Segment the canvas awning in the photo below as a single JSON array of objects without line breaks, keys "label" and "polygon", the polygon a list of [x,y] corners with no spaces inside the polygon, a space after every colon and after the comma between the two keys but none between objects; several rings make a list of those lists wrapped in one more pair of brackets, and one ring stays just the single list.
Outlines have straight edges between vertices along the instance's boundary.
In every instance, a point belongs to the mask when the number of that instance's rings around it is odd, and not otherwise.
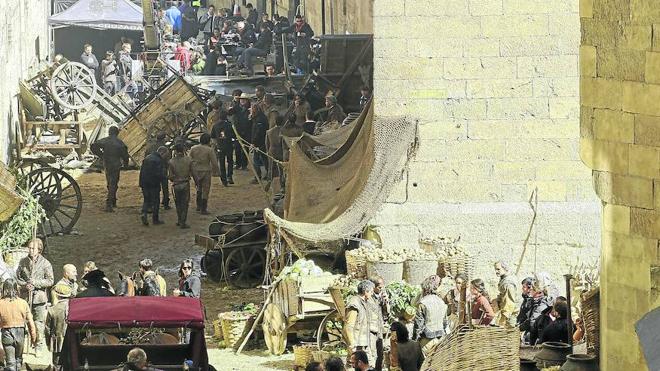
[{"label": "canvas awning", "polygon": [[129,0],[80,0],[64,11],[49,17],[49,24],[55,28],[73,26],[91,28],[105,30],[110,29],[139,31],[143,31],[143,17],[142,8],[138,6]]}]

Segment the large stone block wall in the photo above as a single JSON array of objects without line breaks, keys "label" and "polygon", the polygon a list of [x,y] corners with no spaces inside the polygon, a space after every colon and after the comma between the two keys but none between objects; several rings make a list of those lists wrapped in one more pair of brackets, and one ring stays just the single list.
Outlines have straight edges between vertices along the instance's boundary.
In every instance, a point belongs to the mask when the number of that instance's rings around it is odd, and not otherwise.
[{"label": "large stone block wall", "polygon": [[372,223],[379,225],[386,246],[415,246],[420,237],[457,236],[478,258],[478,275],[494,283],[492,263],[499,259],[518,262],[533,214],[528,201],[532,192],[538,188],[538,215],[520,275],[535,271],[549,271],[559,279],[572,264],[598,262],[600,227],[600,206],[591,184],[591,172],[579,159],[579,59],[580,25],[578,0],[425,0],[374,0],[375,67],[374,78],[376,113],[380,115],[406,115],[419,121],[420,148],[407,176]]},{"label": "large stone block wall", "polygon": [[5,0],[0,7],[0,67],[0,119],[0,161],[7,162],[9,158],[11,145],[10,138],[18,119],[18,105],[16,97],[19,79],[29,77],[38,70],[38,58],[35,52],[35,45],[39,43],[40,58],[43,62],[48,53],[48,28],[47,21],[50,10],[50,2],[42,0]]},{"label": "large stone block wall", "polygon": [[647,368],[633,326],[647,311],[660,305],[657,293],[660,276],[652,276],[652,267],[660,265],[658,242],[660,238],[660,41],[660,8],[655,0],[582,0],[580,6],[582,35],[581,58],[581,158],[593,171],[594,187],[604,205],[602,224],[601,366],[603,370],[642,370]]}]

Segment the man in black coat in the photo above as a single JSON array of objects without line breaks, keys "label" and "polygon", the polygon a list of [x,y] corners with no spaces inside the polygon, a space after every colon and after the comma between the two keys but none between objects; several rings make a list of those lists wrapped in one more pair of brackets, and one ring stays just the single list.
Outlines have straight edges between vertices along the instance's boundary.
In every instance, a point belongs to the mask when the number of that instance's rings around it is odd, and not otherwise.
[{"label": "man in black coat", "polygon": [[288,33],[292,33],[295,38],[296,48],[296,52],[293,59],[294,65],[303,72],[307,72],[309,68],[310,40],[314,36],[314,32],[309,24],[305,22],[304,18],[298,14],[295,19],[295,23],[285,30]]},{"label": "man in black coat", "polygon": [[257,11],[252,4],[253,3],[248,3],[245,7],[249,10],[248,15],[245,21],[256,27],[258,19],[258,13]]},{"label": "man in black coat", "polygon": [[194,7],[191,6],[191,0],[185,0],[184,4],[178,9],[181,11],[182,22],[181,25],[181,41],[186,41],[191,38],[196,38],[199,32],[199,28],[197,16],[197,13]]},{"label": "man in black coat", "polygon": [[213,34],[214,29],[216,28],[220,17],[216,17],[215,12],[215,5],[209,5],[207,13],[203,14],[199,19],[199,28],[204,34],[205,43],[209,43],[208,42]]},{"label": "man in black coat", "polygon": [[231,123],[227,119],[227,112],[220,110],[218,116],[217,120],[213,125],[211,132],[211,137],[215,142],[215,149],[219,165],[221,182],[225,187],[229,184],[234,184],[233,177],[233,168],[234,164],[233,157],[233,144],[235,136]]},{"label": "man in black coat", "polygon": [[124,166],[128,166],[129,157],[127,147],[123,141],[118,138],[119,128],[115,126],[111,126],[108,131],[108,137],[95,141],[90,148],[91,152],[102,159],[104,164],[107,185],[106,212],[113,212],[113,208],[116,207],[118,184],[120,177],[120,170],[123,162]]},{"label": "man in black coat", "polygon": [[[231,107],[231,114],[233,114],[233,124],[238,134],[245,141],[249,142],[252,137],[252,123],[249,116],[251,103],[250,102],[250,98],[246,93],[242,93],[239,98],[239,104]],[[235,143],[235,167],[238,169],[247,169],[248,161],[246,156],[241,147],[241,143],[237,140]]]},{"label": "man in black coat", "polygon": [[139,184],[142,189],[144,200],[143,204],[141,221],[145,227],[149,225],[147,218],[148,210],[152,210],[152,221],[153,225],[164,224],[159,218],[159,195],[164,173],[163,166],[165,157],[169,152],[168,147],[161,146],[154,152],[148,155],[143,161],[140,171]]},{"label": "man in black coat", "polygon": [[105,275],[103,271],[97,269],[89,272],[83,276],[83,280],[87,283],[87,289],[76,295],[76,298],[94,297],[98,297],[115,296],[109,289],[108,282]]},{"label": "man in black coat", "polygon": [[265,24],[261,24],[260,28],[260,32],[256,43],[252,46],[244,50],[238,60],[238,65],[244,65],[247,72],[250,76],[254,74],[253,67],[253,63],[252,58],[256,56],[266,56],[270,50],[272,42],[273,35],[272,33]]}]

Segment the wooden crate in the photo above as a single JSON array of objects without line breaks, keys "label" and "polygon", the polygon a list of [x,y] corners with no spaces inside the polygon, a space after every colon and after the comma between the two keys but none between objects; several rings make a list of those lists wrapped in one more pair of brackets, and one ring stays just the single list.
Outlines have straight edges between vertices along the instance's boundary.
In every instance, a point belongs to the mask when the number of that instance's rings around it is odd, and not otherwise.
[{"label": "wooden crate", "polygon": [[331,276],[311,277],[303,277],[299,280],[285,279],[279,283],[273,298],[273,302],[280,307],[285,317],[299,316],[300,317],[311,314],[328,311],[335,309],[332,297],[327,289],[338,276],[330,275]]}]

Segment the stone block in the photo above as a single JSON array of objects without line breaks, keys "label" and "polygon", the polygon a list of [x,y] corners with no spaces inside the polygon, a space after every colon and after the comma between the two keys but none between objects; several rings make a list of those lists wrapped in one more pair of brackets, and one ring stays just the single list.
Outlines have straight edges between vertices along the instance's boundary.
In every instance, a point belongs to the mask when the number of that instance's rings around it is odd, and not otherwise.
[{"label": "stone block", "polygon": [[629,145],[624,143],[611,142],[581,138],[580,143],[580,156],[585,164],[590,168],[594,170],[607,171],[613,172],[619,174],[627,174],[628,168]]},{"label": "stone block", "polygon": [[582,105],[580,109],[581,110],[580,119],[580,138],[593,139],[595,137],[593,128],[594,114],[594,109],[590,107],[586,107]]},{"label": "stone block", "polygon": [[639,208],[631,208],[631,234],[645,237],[653,239],[660,239],[660,214],[658,211]]},{"label": "stone block", "polygon": [[573,97],[573,99],[579,96],[579,81],[574,78],[533,78],[533,97]]},{"label": "stone block", "polygon": [[487,99],[487,117],[490,119],[513,119],[515,120],[529,118],[545,118],[549,117],[549,110],[547,98],[500,98],[496,99]]},{"label": "stone block", "polygon": [[475,121],[477,120],[468,122],[468,137],[471,139],[504,139],[511,138],[516,136],[516,127],[512,121],[506,120],[493,120]]},{"label": "stone block", "polygon": [[652,46],[653,30],[652,25],[633,25],[627,24],[623,29],[623,37],[619,44],[619,47],[625,49],[630,49],[640,51],[650,50]]},{"label": "stone block", "polygon": [[594,117],[593,124],[593,132],[596,139],[608,141],[627,143],[634,143],[634,115],[624,112],[605,109],[595,109],[593,112]]},{"label": "stone block", "polygon": [[575,33],[574,37],[540,36],[516,37],[506,37],[500,39],[500,54],[503,56],[536,56],[559,55],[574,54],[576,48],[579,43],[579,33]]},{"label": "stone block", "polygon": [[462,39],[450,39],[439,37],[441,38],[408,39],[408,50],[407,54],[413,57],[431,58],[434,57],[463,57],[463,46]]},{"label": "stone block", "polygon": [[[411,26],[411,22],[400,22],[412,27],[408,33],[408,38],[432,38],[436,35],[460,35],[461,38],[478,38],[483,36],[481,22],[479,17],[459,16],[451,16],[447,17],[422,17],[419,25]],[[416,17],[412,17],[413,21]]]},{"label": "stone block", "polygon": [[579,0],[579,14],[581,18],[592,18],[593,16],[593,4],[594,0]]},{"label": "stone block", "polygon": [[629,1],[607,0],[599,0],[593,2],[593,18],[601,20],[608,20],[625,21],[630,19],[630,5]]},{"label": "stone block", "polygon": [[446,121],[425,123],[419,125],[419,137],[429,140],[463,140],[467,138],[467,134],[468,122],[463,120],[450,120]]},{"label": "stone block", "polygon": [[660,178],[660,152],[658,147],[652,147],[637,145],[630,145],[629,154],[629,174],[649,178]]},{"label": "stone block", "polygon": [[559,202],[566,201],[567,195],[567,186],[565,182],[559,181],[536,181],[528,183],[527,192],[530,193],[535,189],[538,189],[538,197],[539,201]]},{"label": "stone block", "polygon": [[575,46],[579,46],[580,36],[580,16],[576,13],[562,13],[558,14],[549,15],[549,34],[556,37],[561,37],[573,40]]},{"label": "stone block", "polygon": [[656,22],[660,19],[660,9],[656,0],[630,0],[631,21],[636,24],[650,24]]},{"label": "stone block", "polygon": [[537,14],[548,13],[552,14],[573,13],[577,13],[578,10],[576,1],[570,0],[554,0],[549,2],[541,0],[504,0],[504,14]]},{"label": "stone block", "polygon": [[536,166],[536,179],[541,180],[583,180],[591,183],[591,170],[580,161],[559,160],[557,161],[540,161]]},{"label": "stone block", "polygon": [[[407,24],[400,21],[400,17],[378,17],[374,19],[374,38],[377,39],[409,39],[411,36],[411,31],[415,29],[415,34],[416,38],[422,37],[424,33],[420,33],[418,27],[412,28]],[[421,18],[416,18],[413,22],[422,22],[425,20]]]},{"label": "stone block", "polygon": [[399,61],[396,68],[374,68],[374,80],[430,80],[437,79],[442,76],[443,66],[443,60],[439,58],[408,57]]},{"label": "stone block", "polygon": [[623,87],[623,82],[614,80],[587,78],[580,78],[580,90],[581,104],[588,107],[599,108],[607,108],[615,110],[620,110],[622,107]]},{"label": "stone block", "polygon": [[535,179],[536,175],[536,170],[532,163],[518,162],[496,162],[494,165],[493,177],[500,180],[504,183],[527,183]]},{"label": "stone block", "polygon": [[647,115],[660,116],[660,94],[660,85],[623,81],[623,93],[622,106],[624,111],[635,113],[641,113]]},{"label": "stone block", "polygon": [[481,120],[487,118],[487,104],[485,99],[448,99],[442,102],[442,106],[435,105],[431,110],[433,112],[438,113],[439,108],[441,108],[445,118],[455,120],[462,119]]},{"label": "stone block", "polygon": [[517,128],[516,137],[525,138],[541,138],[548,139],[552,138],[573,139],[577,138],[579,135],[579,129],[576,123],[576,119],[532,119],[528,120],[514,121]]},{"label": "stone block", "polygon": [[446,143],[447,161],[463,161],[486,160],[493,161],[506,159],[505,155],[506,151],[505,141],[495,139],[491,140],[475,140],[453,141]]},{"label": "stone block", "polygon": [[580,104],[579,100],[574,97],[549,97],[549,117],[555,119],[567,119],[572,118],[577,120],[579,116],[580,108]]},{"label": "stone block", "polygon": [[592,46],[584,45],[580,47],[579,57],[580,69],[580,73],[582,77],[596,77],[597,72],[596,55],[596,48]]},{"label": "stone block", "polygon": [[612,20],[606,20],[591,18],[581,18],[581,45],[586,45],[613,49],[617,47],[618,44],[623,37],[623,27],[620,22]]},{"label": "stone block", "polygon": [[405,5],[406,1],[404,0],[390,0],[386,2],[380,1],[373,1],[373,14],[374,18],[385,17],[399,17],[404,16]]},{"label": "stone block", "polygon": [[497,79],[516,78],[516,71],[517,67],[515,58],[495,57],[484,57],[480,58],[444,58],[444,78],[449,79]]},{"label": "stone block", "polygon": [[645,52],[641,51],[615,49],[597,48],[597,77],[620,80],[635,81],[644,81],[645,63]]},{"label": "stone block", "polygon": [[518,59],[518,78],[541,77],[568,77],[579,76],[578,65],[578,55],[559,55],[557,56],[520,57]]},{"label": "stone block", "polygon": [[468,5],[467,0],[419,0],[415,1],[406,1],[405,6],[405,15],[414,17],[419,16],[426,17],[441,16],[464,15],[468,15]]},{"label": "stone block", "polygon": [[652,27],[652,49],[655,51],[660,51],[660,23],[654,23]]},{"label": "stone block", "polygon": [[408,56],[408,44],[409,40],[403,39],[392,39],[374,38],[374,61],[379,60],[383,63],[381,68],[386,68],[391,62],[392,56],[404,57]]},{"label": "stone block", "polygon": [[577,155],[577,144],[575,139],[524,139],[514,139],[507,141],[506,154],[507,161],[540,161],[563,160],[578,160]]},{"label": "stone block", "polygon": [[648,83],[660,84],[660,52],[646,52],[646,61],[645,68],[646,66],[645,75],[645,81]]},{"label": "stone block", "polygon": [[[653,193],[653,181],[649,179],[616,174],[608,172],[598,171],[594,171],[594,185],[596,192],[603,201],[614,204],[621,205],[625,205],[638,208],[651,209],[654,207]],[[634,230],[633,224],[635,223],[631,222],[631,230]]]},{"label": "stone block", "polygon": [[482,29],[484,37],[494,38],[505,37],[547,35],[548,31],[548,16],[535,14],[533,15],[514,15],[505,17],[497,16],[486,16],[482,17]]},{"label": "stone block", "polygon": [[634,143],[644,145],[660,147],[660,117],[640,115],[635,115],[635,138]]},{"label": "stone block", "polygon": [[[603,208],[602,221],[604,231],[616,233],[623,235],[629,234],[630,230],[630,208],[631,207],[611,204],[605,204]],[[611,239],[617,237],[603,232],[603,245],[608,245],[613,246]],[[617,253],[621,254],[630,250],[617,247],[611,250]],[[625,238],[630,239],[630,236]]]},{"label": "stone block", "polygon": [[469,0],[469,13],[474,16],[495,15],[499,15],[503,14],[503,0]]},{"label": "stone block", "polygon": [[[500,45],[500,41],[496,39],[461,39],[463,46],[463,53],[464,57],[496,57],[500,56]],[[508,56],[503,54],[501,56]]]},{"label": "stone block", "polygon": [[467,80],[467,98],[502,98],[525,97],[531,97],[533,94],[533,83],[531,79],[490,79],[486,80]]},{"label": "stone block", "polygon": [[[657,180],[654,180],[654,194],[655,206],[655,210],[660,210],[660,180],[655,179]],[[658,259],[658,264],[660,264],[660,244],[659,242],[658,249],[658,254],[657,256],[659,260]]]}]

